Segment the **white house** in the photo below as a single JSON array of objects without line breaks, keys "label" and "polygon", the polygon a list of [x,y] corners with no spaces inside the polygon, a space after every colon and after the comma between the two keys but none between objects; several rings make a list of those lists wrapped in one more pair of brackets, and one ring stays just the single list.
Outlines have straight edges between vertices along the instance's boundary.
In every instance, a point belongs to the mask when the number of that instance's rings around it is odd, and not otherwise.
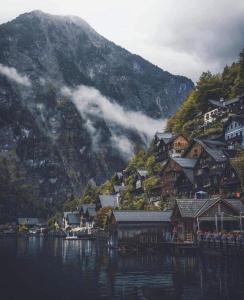
[{"label": "white house", "polygon": [[235,116],[231,116],[228,120],[225,125],[225,140],[230,143],[231,142],[235,142],[239,143],[244,149],[244,115],[237,115]]},{"label": "white house", "polygon": [[218,112],[218,108],[211,110],[204,114],[204,124],[208,124],[211,123],[216,120],[216,119]]}]

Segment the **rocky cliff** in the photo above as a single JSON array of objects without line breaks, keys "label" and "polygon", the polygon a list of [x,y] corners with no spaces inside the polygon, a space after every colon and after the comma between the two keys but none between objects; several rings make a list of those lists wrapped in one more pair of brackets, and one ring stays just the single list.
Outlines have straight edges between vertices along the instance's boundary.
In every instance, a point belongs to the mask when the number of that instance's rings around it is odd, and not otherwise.
[{"label": "rocky cliff", "polygon": [[[18,16],[14,21],[0,25],[0,186],[0,210],[5,211],[8,203],[12,203],[14,214],[18,214],[16,203],[22,199],[34,199],[43,201],[48,205],[61,204],[69,194],[80,195],[83,187],[90,179],[99,183],[117,169],[122,169],[134,143],[142,144],[146,142],[148,132],[146,126],[155,119],[163,119],[173,113],[194,85],[190,80],[181,76],[175,76],[153,65],[139,56],[133,54],[109,41],[100,35],[80,18],[68,16],[52,16],[39,11],[35,11]],[[34,209],[32,204],[28,204],[25,212],[31,211],[28,205]],[[83,93],[76,93],[83,86]],[[111,104],[111,108],[107,109],[107,104]],[[70,93],[64,93],[65,88]]]}]

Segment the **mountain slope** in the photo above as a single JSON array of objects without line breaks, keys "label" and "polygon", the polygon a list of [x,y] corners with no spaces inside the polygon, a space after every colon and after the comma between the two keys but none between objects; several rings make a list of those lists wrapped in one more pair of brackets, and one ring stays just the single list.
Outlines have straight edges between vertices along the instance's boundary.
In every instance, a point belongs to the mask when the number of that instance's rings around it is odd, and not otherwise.
[{"label": "mountain slope", "polygon": [[[126,128],[122,125],[104,119],[98,114],[82,114],[72,100],[62,93],[63,87],[76,88],[81,85],[93,87],[117,107],[119,112],[123,109],[125,114],[129,111],[139,112],[153,118],[164,118],[173,113],[194,85],[185,77],[172,75],[107,40],[94,31],[86,22],[76,17],[64,17],[48,15],[39,11],[34,11],[19,16],[13,21],[0,25],[0,176],[5,180],[9,175],[14,185],[21,187],[27,183],[36,199],[44,200],[49,206],[61,204],[69,194],[80,195],[84,185],[91,179],[100,182],[115,170],[124,166],[126,159],[128,144],[135,143],[143,143],[143,134],[132,128]],[[16,196],[2,187],[0,200],[11,199],[16,200]],[[101,102],[91,107],[93,111]],[[21,79],[15,77],[21,73]]]}]

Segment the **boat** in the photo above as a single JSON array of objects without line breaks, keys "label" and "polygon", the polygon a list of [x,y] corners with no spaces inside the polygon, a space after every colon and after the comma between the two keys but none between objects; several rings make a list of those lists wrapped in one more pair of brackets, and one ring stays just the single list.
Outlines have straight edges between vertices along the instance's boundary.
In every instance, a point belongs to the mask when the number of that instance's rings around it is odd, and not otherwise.
[{"label": "boat", "polygon": [[71,241],[72,240],[78,240],[80,239],[76,236],[67,236],[63,239]]}]

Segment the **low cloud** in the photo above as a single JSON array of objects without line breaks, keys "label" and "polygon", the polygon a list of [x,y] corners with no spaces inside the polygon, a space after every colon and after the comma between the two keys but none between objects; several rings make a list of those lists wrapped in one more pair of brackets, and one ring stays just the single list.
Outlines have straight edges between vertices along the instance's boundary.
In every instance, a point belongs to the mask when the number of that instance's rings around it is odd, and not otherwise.
[{"label": "low cloud", "polygon": [[95,116],[102,119],[107,123],[108,127],[110,123],[112,124],[116,124],[125,129],[133,130],[137,132],[145,142],[150,141],[153,136],[157,130],[162,130],[165,126],[165,119],[157,120],[149,117],[145,115],[140,112],[130,111],[125,110],[123,107],[111,101],[94,88],[85,86],[80,86],[75,89],[63,88],[62,93],[70,97],[71,97],[78,110],[82,115],[87,117],[91,116]]},{"label": "low cloud", "polygon": [[119,151],[122,155],[125,160],[129,160],[132,156],[134,152],[134,147],[132,143],[126,136],[122,135],[117,135],[113,134],[111,138],[111,143],[115,149],[119,150]]},{"label": "low cloud", "polygon": [[9,79],[21,85],[29,87],[30,85],[31,87],[31,83],[29,79],[26,75],[21,75],[15,68],[6,66],[0,63],[0,74],[4,75],[5,76]]}]

